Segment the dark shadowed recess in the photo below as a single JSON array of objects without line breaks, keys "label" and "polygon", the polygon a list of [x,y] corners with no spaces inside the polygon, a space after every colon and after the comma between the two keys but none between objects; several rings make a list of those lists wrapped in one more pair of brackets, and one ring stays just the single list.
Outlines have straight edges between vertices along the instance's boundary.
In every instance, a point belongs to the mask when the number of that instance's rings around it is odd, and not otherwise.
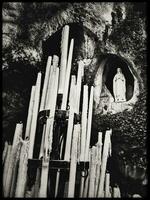
[{"label": "dark shadowed recess", "polygon": [[[43,48],[42,46],[43,54],[43,60],[46,65],[47,57],[50,56],[57,55],[60,59],[61,55],[61,41],[62,31],[63,27],[62,27],[51,36],[45,41],[43,41]],[[74,45],[73,54],[73,58],[72,63],[74,63],[76,59],[80,54],[80,57],[82,53],[80,49],[81,45],[84,40],[83,24],[81,23],[70,23],[66,25],[69,25],[69,37],[68,50],[68,54],[69,52],[70,43],[71,39],[74,39]]]}]

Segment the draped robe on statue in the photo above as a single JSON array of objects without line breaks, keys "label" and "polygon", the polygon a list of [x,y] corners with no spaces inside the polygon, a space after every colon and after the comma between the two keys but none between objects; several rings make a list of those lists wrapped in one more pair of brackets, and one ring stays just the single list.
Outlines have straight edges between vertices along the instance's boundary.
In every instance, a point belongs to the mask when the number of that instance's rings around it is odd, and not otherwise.
[{"label": "draped robe on statue", "polygon": [[115,102],[121,102],[126,101],[126,81],[124,76],[120,68],[117,68],[117,73],[114,77],[113,82],[113,89],[115,100]]}]

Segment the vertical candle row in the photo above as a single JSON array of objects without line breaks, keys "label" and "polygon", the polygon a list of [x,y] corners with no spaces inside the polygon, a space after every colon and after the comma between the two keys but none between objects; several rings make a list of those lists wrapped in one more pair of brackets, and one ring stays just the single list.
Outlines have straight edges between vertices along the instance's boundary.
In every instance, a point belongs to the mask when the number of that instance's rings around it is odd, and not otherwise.
[{"label": "vertical candle row", "polygon": [[12,186],[14,173],[16,173],[17,161],[18,163],[19,157],[21,144],[20,143],[20,138],[22,138],[23,129],[23,125],[22,123],[18,123],[17,122],[12,144],[11,152],[8,151],[9,155],[8,154],[9,160],[6,161],[4,166],[3,183],[4,197],[9,197],[11,193],[11,188]]}]

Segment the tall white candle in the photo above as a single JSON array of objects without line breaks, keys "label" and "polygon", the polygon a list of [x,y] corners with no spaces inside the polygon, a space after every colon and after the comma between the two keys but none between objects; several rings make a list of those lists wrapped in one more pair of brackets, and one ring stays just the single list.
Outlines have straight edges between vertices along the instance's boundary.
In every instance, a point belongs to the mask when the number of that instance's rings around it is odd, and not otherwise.
[{"label": "tall white candle", "polygon": [[[53,57],[53,65],[51,75],[49,81],[48,96],[46,104],[46,109],[50,109],[51,111],[51,107],[53,104],[54,99],[53,94],[56,93],[57,93],[58,89],[58,85],[57,81],[58,83],[59,77],[58,73],[59,67],[58,69],[57,65],[58,67],[59,57],[55,55]],[[55,92],[56,83],[57,84],[57,88]],[[57,75],[56,73],[57,70]]]},{"label": "tall white candle", "polygon": [[20,130],[20,125],[21,125],[23,124],[17,124],[15,133],[13,142],[12,149],[10,157],[8,169],[6,178],[5,183],[5,190],[4,197],[10,197],[11,193],[11,188],[14,176],[15,176],[16,172],[17,163],[19,159],[21,145],[20,141],[19,136],[21,137],[22,135],[22,125],[21,128]]},{"label": "tall white candle", "polygon": [[89,146],[90,146],[91,133],[92,119],[93,105],[93,86],[91,86],[90,96],[89,107],[88,112],[88,116],[87,131],[86,145],[85,148],[85,161],[89,160],[88,159]]},{"label": "tall white candle", "polygon": [[12,149],[12,145],[8,145],[8,149],[5,162],[4,164],[3,177],[3,193],[5,198],[5,196],[7,191],[6,190],[6,181],[8,173],[9,165],[10,165],[11,155]]},{"label": "tall white candle", "polygon": [[41,181],[38,197],[41,198],[47,198],[47,189],[48,175],[49,161],[49,159],[46,159],[42,161],[42,168],[41,177]]},{"label": "tall white candle", "polygon": [[59,72],[59,68],[57,66],[56,70],[55,75],[54,87],[52,95],[51,99],[52,97],[52,105],[50,107],[50,116],[53,117],[54,117],[55,113],[56,105],[57,101],[56,103],[57,100],[58,88]]},{"label": "tall white candle", "polygon": [[72,39],[71,42],[69,52],[67,66],[65,77],[65,82],[64,86],[63,97],[62,101],[61,110],[66,110],[68,95],[69,84],[70,76],[72,61],[73,48],[74,44],[74,39]]},{"label": "tall white candle", "polygon": [[105,175],[107,163],[108,156],[109,152],[110,145],[110,141],[111,129],[110,131],[106,131],[105,137],[103,150],[102,161],[101,169],[100,180],[98,190],[98,197],[103,197],[104,193],[104,187]]},{"label": "tall white candle", "polygon": [[100,175],[100,171],[101,161],[102,147],[102,132],[98,132],[98,141],[96,145],[97,147],[97,151],[98,155],[97,160],[96,173],[95,188],[95,196],[97,197],[98,190],[98,186]]},{"label": "tall white candle", "polygon": [[49,56],[47,62],[46,70],[45,75],[44,83],[43,87],[41,100],[40,107],[40,111],[43,110],[44,110],[45,106],[46,96],[48,85],[49,78],[51,65],[52,58],[53,57]]},{"label": "tall white candle", "polygon": [[[44,148],[43,153],[44,151],[47,157],[48,154],[49,145],[52,145],[52,131],[51,133],[52,119],[50,118],[48,118],[46,122],[46,128],[44,142]],[[45,156],[44,154],[43,156]]]},{"label": "tall white candle", "polygon": [[68,197],[70,198],[71,196],[73,199],[75,190],[76,173],[77,157],[77,146],[78,138],[80,130],[80,124],[76,124],[75,126],[74,124],[73,139],[72,143],[71,156],[70,168],[69,177],[68,193]]},{"label": "tall white candle", "polygon": [[35,91],[36,87],[34,86],[32,86],[30,98],[30,101],[28,111],[27,123],[26,123],[25,138],[29,137],[27,138],[29,138],[30,135],[31,125],[33,113],[33,109],[35,100]]},{"label": "tall white candle", "polygon": [[62,33],[61,46],[61,53],[60,68],[60,72],[59,87],[58,93],[61,94],[63,94],[64,89],[65,77],[66,72],[67,60],[68,49],[69,33],[69,27],[67,24],[63,29]]},{"label": "tall white candle", "polygon": [[18,174],[16,186],[15,197],[17,197],[24,198],[25,192],[25,188],[27,179],[28,157],[29,141],[25,140],[26,141],[23,141],[21,149],[19,164]]},{"label": "tall white candle", "polygon": [[51,95],[52,86],[53,78],[54,68],[56,68],[52,65],[51,64],[50,72],[49,76],[48,85],[46,96],[45,105],[45,109],[48,109],[48,102]]},{"label": "tall white candle", "polygon": [[79,114],[80,104],[81,89],[82,74],[83,68],[84,68],[83,63],[84,62],[79,61],[78,66],[77,82],[77,95],[76,93],[77,99],[77,108],[76,113]]},{"label": "tall white candle", "polygon": [[111,197],[110,188],[110,174],[108,173],[106,173],[105,182],[105,196],[106,198],[110,198]]},{"label": "tall white candle", "polygon": [[45,133],[46,129],[46,125],[44,124],[43,126],[42,137],[40,149],[39,158],[40,159],[43,157],[44,149]]},{"label": "tall white candle", "polygon": [[4,147],[2,158],[2,162],[5,163],[5,159],[7,155],[8,147],[8,142],[6,140]]},{"label": "tall white candle", "polygon": [[118,186],[117,186],[113,188],[113,198],[121,198],[121,194],[120,190]]},{"label": "tall white candle", "polygon": [[23,138],[22,137],[23,127],[23,123],[21,122],[19,123],[17,123],[16,126],[14,135],[12,144],[12,148],[13,148],[17,145],[19,141],[19,137]]},{"label": "tall white candle", "polygon": [[95,180],[96,176],[95,178],[96,172],[96,148],[97,147],[93,146],[91,152],[91,166],[90,173],[89,188],[89,192],[88,197],[95,197]]},{"label": "tall white candle", "polygon": [[[58,169],[57,172],[56,179],[55,192],[55,199],[57,197],[58,191],[59,182],[60,176],[60,169]],[[62,160],[63,147],[64,143],[64,137],[63,140],[61,137],[60,141],[62,139],[62,141],[60,151],[60,159]],[[62,135],[62,137],[63,137],[63,136]]]},{"label": "tall white candle", "polygon": [[74,101],[76,100],[75,95],[75,91],[76,87],[75,89],[76,77],[73,75],[72,74],[71,80],[70,93],[69,98],[70,102],[69,100],[70,107],[69,116],[68,122],[67,133],[66,144],[65,151],[64,160],[69,161],[70,159],[71,146],[72,134],[73,129],[74,113]]},{"label": "tall white candle", "polygon": [[85,197],[83,198],[88,197],[89,189],[89,181],[90,177],[91,165],[91,149],[90,147],[89,152],[88,160],[89,164],[88,175],[85,179],[85,173],[86,172],[82,171],[82,175],[84,176],[81,177],[80,190],[80,197]]},{"label": "tall white candle", "polygon": [[47,120],[46,130],[45,133],[46,133],[45,138],[44,147],[46,151],[44,152],[48,152],[48,149],[50,153],[51,152],[52,144],[53,130],[53,126],[55,114],[56,103],[58,90],[58,85],[59,73],[59,69],[57,66],[55,76],[55,82],[53,94],[52,97],[53,95],[53,100],[51,101],[50,110],[50,114],[48,119]]},{"label": "tall white candle", "polygon": [[53,118],[48,118],[46,124],[46,131],[44,145],[44,153],[42,163],[41,177],[40,182],[40,186],[39,190],[38,197],[41,197],[46,198],[47,196],[47,189],[48,179],[49,163],[50,155],[52,147],[52,134],[53,136],[52,128],[54,120]]},{"label": "tall white candle", "polygon": [[36,131],[37,121],[38,114],[39,108],[40,95],[41,79],[41,72],[39,72],[37,77],[36,86],[35,97],[35,101],[33,110],[33,114],[31,126],[30,142],[29,149],[29,159],[32,159],[33,158],[33,154],[34,144]]},{"label": "tall white candle", "polygon": [[88,102],[88,86],[86,85],[84,85],[83,92],[83,99],[82,114],[81,133],[81,150],[80,161],[84,161],[85,155],[85,150],[86,140],[87,124],[87,118]]},{"label": "tall white candle", "polygon": [[84,188],[83,193],[81,196],[84,198],[88,197],[89,185],[89,175],[88,175],[85,180]]}]

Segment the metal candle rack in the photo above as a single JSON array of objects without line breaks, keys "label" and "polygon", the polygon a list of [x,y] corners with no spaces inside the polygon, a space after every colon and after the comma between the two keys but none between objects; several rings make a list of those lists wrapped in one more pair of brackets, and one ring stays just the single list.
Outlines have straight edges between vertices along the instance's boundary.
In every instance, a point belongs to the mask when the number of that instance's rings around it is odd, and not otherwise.
[{"label": "metal candle rack", "polygon": [[[42,160],[38,159],[28,159],[28,177],[30,181],[30,186],[31,188],[33,184],[34,185],[36,178],[36,173],[38,168],[42,169]],[[62,160],[50,160],[49,163],[49,169],[54,169],[69,170],[70,166],[70,162]],[[89,168],[89,162],[78,162],[77,165],[77,170],[80,171],[86,171],[86,176],[88,172],[87,173],[87,171]]]},{"label": "metal candle rack", "polygon": [[[42,167],[42,158],[40,159],[28,159],[28,169],[27,173],[28,177],[28,182],[27,184],[30,189],[32,188],[32,187],[35,183],[36,177],[36,173],[38,168],[41,169]],[[63,110],[57,109],[55,113],[55,128],[60,123],[64,125],[64,126],[67,125],[68,122],[69,110]],[[49,170],[53,169],[57,169],[57,170],[61,169],[62,170],[66,170],[66,171],[70,169],[70,163],[69,161],[61,160],[57,160],[51,159],[53,160],[49,160]],[[46,119],[47,119],[50,113],[50,110],[43,110],[39,112],[38,117],[38,132],[43,130],[42,129],[43,125],[46,123]],[[89,164],[89,162],[77,162],[77,171],[85,171],[85,176],[89,175],[88,174]],[[81,114],[76,114],[75,112],[74,119],[74,124],[80,123],[81,121]],[[55,155],[55,152],[54,153]]]}]

